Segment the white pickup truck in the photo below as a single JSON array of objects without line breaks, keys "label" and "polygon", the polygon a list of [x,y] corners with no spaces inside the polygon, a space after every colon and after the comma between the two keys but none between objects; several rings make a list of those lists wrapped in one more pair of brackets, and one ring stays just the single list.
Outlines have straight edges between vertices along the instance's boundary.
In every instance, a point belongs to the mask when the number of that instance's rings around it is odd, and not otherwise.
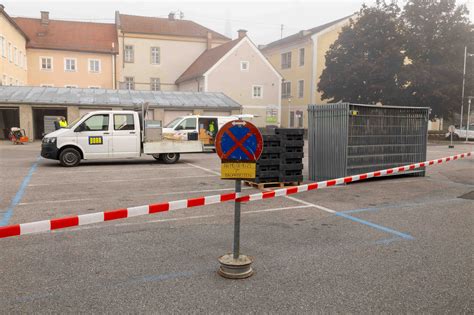
[{"label": "white pickup truck", "polygon": [[[238,116],[217,117],[207,116],[190,116],[182,117],[182,123],[176,123],[174,129],[162,128],[161,121],[144,120],[138,112],[132,111],[95,111],[87,114],[72,123],[66,128],[57,130],[46,135],[42,140],[41,157],[58,160],[62,166],[72,167],[78,165],[81,160],[98,159],[136,158],[144,154],[149,155],[168,164],[178,162],[181,153],[213,152],[214,148],[212,131],[217,134],[217,129],[225,122],[238,119]],[[206,137],[205,141],[201,140],[199,132]],[[185,127],[192,123],[194,130]],[[190,117],[194,118],[195,122],[191,121]],[[212,123],[213,127],[209,128]],[[182,133],[186,129],[186,133]]]}]

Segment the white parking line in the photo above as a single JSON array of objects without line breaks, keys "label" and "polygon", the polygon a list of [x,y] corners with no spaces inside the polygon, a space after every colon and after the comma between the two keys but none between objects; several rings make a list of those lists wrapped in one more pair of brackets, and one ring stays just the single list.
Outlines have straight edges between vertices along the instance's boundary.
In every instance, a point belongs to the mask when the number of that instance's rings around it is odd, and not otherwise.
[{"label": "white parking line", "polygon": [[115,180],[97,181],[94,180],[86,182],[81,182],[61,183],[63,182],[48,183],[32,184],[28,185],[29,187],[46,186],[55,186],[59,185],[61,186],[66,185],[91,184],[106,183],[123,182],[146,181],[151,181],[160,180],[167,179],[165,180],[180,179],[192,178],[203,177],[214,177],[217,175],[197,175],[193,176],[179,176],[181,177],[172,176],[152,178],[130,179],[119,179]]},{"label": "white parking line", "polygon": [[[130,166],[128,165],[122,165],[125,167],[119,168],[114,168],[92,169],[85,170],[63,171],[51,171],[50,172],[48,168],[48,173],[43,176],[51,176],[51,174],[59,174],[69,176],[79,173],[94,173],[113,172],[122,173],[125,171],[134,171],[132,172],[141,171],[162,171],[173,170],[188,169],[192,169],[192,167],[156,167],[152,166],[145,168],[138,168],[130,167],[126,168],[125,166]],[[40,173],[36,175],[43,175]],[[45,170],[44,168],[40,170]]]},{"label": "white parking line", "polygon": [[199,166],[194,164],[188,163],[186,163],[186,164],[191,166],[205,171],[213,174],[216,175],[220,176],[221,174],[220,172],[214,171],[210,169]]},{"label": "white parking line", "polygon": [[291,196],[285,196],[285,198],[292,200],[299,203],[303,204],[307,206],[314,207],[329,213],[336,213],[336,211],[322,206],[318,205],[302,200],[296,198]]},{"label": "white parking line", "polygon": [[[109,200],[111,199],[116,200],[118,196],[114,195],[107,198],[102,195],[100,197],[88,198],[73,199],[55,200],[45,200],[30,202],[19,203],[18,206],[23,206],[39,204],[45,204],[64,203],[79,202],[95,200]],[[164,193],[140,194],[134,194],[130,197],[143,197],[150,196],[148,197],[157,196],[161,196],[174,195],[196,193],[214,192],[225,191],[233,191],[235,188],[222,188],[220,189],[194,190],[195,191],[179,191]],[[253,189],[250,187],[243,187],[242,190]]]}]

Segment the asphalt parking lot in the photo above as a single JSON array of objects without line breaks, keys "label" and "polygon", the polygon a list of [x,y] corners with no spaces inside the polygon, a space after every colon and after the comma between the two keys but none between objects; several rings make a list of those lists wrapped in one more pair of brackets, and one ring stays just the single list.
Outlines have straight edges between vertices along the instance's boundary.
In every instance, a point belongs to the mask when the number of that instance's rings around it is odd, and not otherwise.
[{"label": "asphalt parking lot", "polygon": [[[231,251],[233,231],[233,204],[226,203],[61,230],[0,240],[0,309],[2,313],[124,313],[135,312],[198,313],[307,313],[311,312],[394,313],[420,312],[433,313],[472,313],[474,309],[474,242],[474,157],[428,168],[426,177],[399,177],[358,183],[243,204],[241,252],[254,257],[255,276],[245,280],[226,280],[217,275],[218,264],[217,257]],[[0,143],[0,225],[14,224],[200,196],[232,192],[233,182],[219,179],[219,161],[216,155],[186,155],[175,165],[159,164],[149,157],[131,161],[87,162],[75,168],[61,168],[56,161],[38,159],[40,143],[17,146]],[[474,150],[474,145],[459,143],[451,150],[444,144],[429,145],[428,159],[437,158]],[[257,190],[245,187],[249,193]]]}]

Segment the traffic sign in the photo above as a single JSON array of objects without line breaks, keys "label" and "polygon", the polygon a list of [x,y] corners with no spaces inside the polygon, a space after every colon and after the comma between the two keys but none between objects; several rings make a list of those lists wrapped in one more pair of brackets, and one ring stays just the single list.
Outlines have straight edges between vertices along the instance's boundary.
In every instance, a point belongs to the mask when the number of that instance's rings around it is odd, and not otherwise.
[{"label": "traffic sign", "polygon": [[225,124],[220,128],[216,136],[216,151],[222,161],[257,161],[262,153],[263,145],[263,140],[260,132],[252,123],[241,120],[235,120],[237,121],[232,121]]}]

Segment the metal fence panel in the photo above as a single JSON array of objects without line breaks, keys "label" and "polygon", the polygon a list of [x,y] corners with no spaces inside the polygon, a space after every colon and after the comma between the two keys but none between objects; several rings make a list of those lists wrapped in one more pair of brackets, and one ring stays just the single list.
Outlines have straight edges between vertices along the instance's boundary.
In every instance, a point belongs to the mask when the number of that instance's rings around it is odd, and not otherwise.
[{"label": "metal fence panel", "polygon": [[[308,106],[309,118],[309,170],[310,180],[325,180],[333,178],[354,175],[426,160],[427,133],[429,108],[413,107],[380,106],[344,103],[339,104],[313,105]],[[419,175],[424,176],[424,169],[413,171]]]}]

